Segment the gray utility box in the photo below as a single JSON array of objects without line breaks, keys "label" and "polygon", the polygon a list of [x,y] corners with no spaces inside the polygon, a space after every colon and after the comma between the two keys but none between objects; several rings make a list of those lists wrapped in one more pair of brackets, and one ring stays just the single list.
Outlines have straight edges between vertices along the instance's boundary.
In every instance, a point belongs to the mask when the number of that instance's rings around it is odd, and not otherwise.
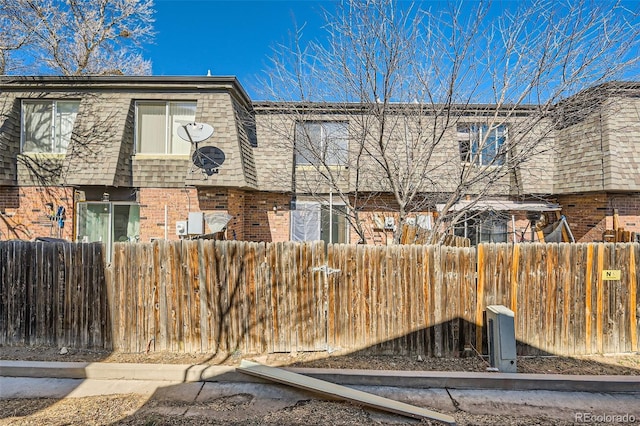
[{"label": "gray utility box", "polygon": [[517,373],[516,341],[515,337],[514,316],[514,312],[502,305],[489,305],[486,310],[486,314],[488,330],[488,346],[490,362],[491,366],[498,369],[500,372],[513,373]]},{"label": "gray utility box", "polygon": [[187,227],[189,235],[199,235],[204,234],[204,212],[189,212],[188,217]]}]

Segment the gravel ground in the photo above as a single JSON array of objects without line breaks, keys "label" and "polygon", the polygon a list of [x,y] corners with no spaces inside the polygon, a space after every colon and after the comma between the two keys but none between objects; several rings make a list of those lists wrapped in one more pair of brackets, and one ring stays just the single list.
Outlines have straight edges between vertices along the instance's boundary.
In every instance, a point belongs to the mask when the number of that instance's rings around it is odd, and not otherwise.
[{"label": "gravel ground", "polygon": [[[345,354],[335,353],[329,356],[325,352],[292,354],[242,355],[238,353],[229,355],[191,354],[167,352],[133,353],[112,353],[105,351],[94,351],[69,348],[64,356],[60,354],[60,349],[41,347],[0,347],[0,359],[7,360],[42,361],[114,362],[119,363],[207,364],[214,365],[239,365],[242,359],[249,359],[266,365],[317,368],[338,368],[383,370],[484,372],[488,366],[486,360],[478,356],[462,358],[425,358],[414,356]],[[517,363],[519,373],[596,375],[640,375],[640,353],[627,354],[566,357],[519,357]]]},{"label": "gravel ground", "polygon": [[[285,407],[276,407],[257,414],[249,409],[253,396],[243,394],[238,395],[199,402],[161,401],[138,395],[118,395],[94,397],[57,399],[24,399],[0,400],[0,425],[250,425],[363,425],[378,424],[395,425],[438,424],[425,421],[419,421],[363,408],[349,403],[310,399]],[[359,354],[306,354],[279,354],[243,357],[274,366],[286,365],[300,367],[405,370],[472,371],[486,371],[486,361],[477,356],[465,358],[443,359],[430,358],[422,359],[411,356],[367,356]],[[59,349],[50,348],[0,347],[0,359],[16,360],[106,362],[239,365],[243,355],[219,356],[168,353],[116,354],[105,352],[68,349],[68,353],[61,355]],[[518,370],[524,373],[602,374],[640,375],[640,353],[611,356],[518,358]],[[508,415],[500,410],[494,415],[476,415],[461,411],[451,413],[459,425],[568,425],[573,423],[538,415],[534,417]]]},{"label": "gravel ground", "polygon": [[[30,400],[0,400],[0,425],[143,425],[148,426],[171,425],[330,425],[435,425],[440,424],[424,420],[420,421],[379,412],[343,402],[335,402],[316,400],[308,400],[300,401],[292,406],[270,411],[264,414],[247,417],[243,410],[248,402],[245,398],[229,398],[199,403],[174,403],[170,404],[153,401],[146,402],[144,397],[137,395],[118,395],[114,396],[78,398],[59,400],[46,399]],[[458,425],[556,425],[560,426],[573,424],[539,416],[535,417],[499,415],[475,415],[459,411],[452,414]]]}]

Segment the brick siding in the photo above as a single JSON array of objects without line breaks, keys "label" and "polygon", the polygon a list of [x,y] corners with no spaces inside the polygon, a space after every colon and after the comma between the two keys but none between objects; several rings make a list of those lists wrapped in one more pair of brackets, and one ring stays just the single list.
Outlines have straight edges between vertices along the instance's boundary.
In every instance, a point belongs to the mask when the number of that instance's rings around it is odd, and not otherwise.
[{"label": "brick siding", "polygon": [[[273,242],[290,240],[290,204],[291,198],[288,194],[221,188],[140,188],[138,194],[140,205],[140,241],[147,242],[152,238],[164,238],[165,233],[170,240],[178,239],[175,229],[176,222],[187,220],[189,212],[226,212],[232,216],[227,232],[227,239]],[[20,187],[0,186],[0,239],[32,239],[39,236],[73,239],[74,216],[73,189],[60,187]],[[604,230],[613,228],[613,210],[618,209],[620,226],[629,231],[640,233],[640,193],[624,194],[601,193],[583,193],[559,196],[557,200],[577,242],[601,241]],[[393,206],[392,199],[386,198],[373,201],[363,208],[361,215],[366,241],[370,244],[386,244],[393,241],[393,232],[378,229],[375,225],[374,216],[392,216],[397,220],[397,215],[390,210]],[[517,213],[515,217],[516,241],[530,241],[531,229],[524,213]],[[66,208],[66,220],[63,228],[59,228],[57,222],[49,218],[51,212],[46,203],[52,203],[55,211],[59,205]],[[349,241],[355,243],[360,240],[355,230],[350,229]],[[508,220],[509,241],[513,241],[513,224]],[[167,220],[165,225],[165,205],[167,213]]]},{"label": "brick siding", "polygon": [[[0,239],[22,239],[29,240],[39,237],[49,237],[73,239],[73,188],[49,187],[45,188],[25,186],[19,188],[15,187],[1,186],[0,191]],[[52,218],[59,206],[65,207],[65,220],[62,229],[56,220]],[[46,203],[52,203],[53,209],[49,207]]]},{"label": "brick siding", "polygon": [[[168,215],[168,239],[179,239],[175,232],[175,222],[187,219],[189,212],[224,212],[232,216],[227,228],[227,239],[266,242],[289,241],[289,208],[290,196],[282,194],[222,188],[192,188],[178,189],[170,188],[158,189],[144,188],[140,190],[141,216],[141,241],[148,241],[152,237],[164,237],[164,206],[167,205]],[[274,212],[274,204],[277,208]]]},{"label": "brick siding", "polygon": [[[164,238],[166,225],[167,236],[169,240],[174,240],[179,238],[176,234],[175,226],[177,221],[183,221],[187,220],[189,211],[198,211],[198,195],[195,188],[170,189],[164,188],[141,188],[139,191],[140,213],[140,241],[147,242],[152,238]],[[167,219],[165,224],[165,207],[166,205]]]},{"label": "brick siding", "polygon": [[614,210],[618,209],[619,219],[619,225],[628,231],[640,233],[640,193],[610,194],[602,193],[581,193],[558,197],[558,201],[561,205],[563,213],[566,217],[577,242],[593,242],[602,241],[602,235],[605,229],[613,229],[613,218]]}]

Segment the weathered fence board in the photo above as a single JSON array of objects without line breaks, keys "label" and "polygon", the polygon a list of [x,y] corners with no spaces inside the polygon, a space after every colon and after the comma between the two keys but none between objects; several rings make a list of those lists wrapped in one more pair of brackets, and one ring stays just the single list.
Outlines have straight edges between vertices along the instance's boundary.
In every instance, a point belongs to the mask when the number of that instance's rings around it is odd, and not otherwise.
[{"label": "weathered fence board", "polygon": [[0,345],[64,346],[90,348],[111,348],[111,319],[109,315],[103,249],[101,244],[84,244],[11,241],[0,243]]},{"label": "weathered fence board", "polygon": [[117,245],[114,254],[112,281],[108,285],[112,302],[111,310],[117,318],[117,327],[114,335],[118,350],[141,351],[153,344],[155,348],[163,350],[195,352],[231,352],[237,350],[244,352],[277,352],[326,350],[325,284],[322,275],[312,269],[324,261],[324,246],[318,243],[305,245],[291,243],[265,244],[216,241],[184,241],[178,244],[162,242],[130,248],[127,244]]},{"label": "weathered fence board", "polygon": [[[129,352],[160,350],[214,353],[240,351],[244,353],[319,351],[338,349],[388,353],[416,353],[431,356],[452,356],[471,346],[486,352],[484,311],[489,304],[502,304],[514,310],[519,354],[579,354],[639,351],[638,297],[640,244],[486,244],[473,248],[414,245],[381,246],[280,243],[255,243],[201,240],[174,242],[159,241],[152,244],[115,244],[112,263],[106,269],[101,244],[62,244],[0,241],[0,345],[42,345],[103,348]],[[621,271],[619,280],[604,279],[603,270]]]}]

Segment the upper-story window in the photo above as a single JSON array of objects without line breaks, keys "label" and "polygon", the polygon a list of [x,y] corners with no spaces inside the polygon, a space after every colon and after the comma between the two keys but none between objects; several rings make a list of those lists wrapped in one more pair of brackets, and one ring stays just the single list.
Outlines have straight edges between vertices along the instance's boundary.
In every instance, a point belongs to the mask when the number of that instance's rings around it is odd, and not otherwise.
[{"label": "upper-story window", "polygon": [[316,165],[335,166],[346,165],[348,158],[348,123],[344,122],[328,122],[306,121],[296,123],[295,136],[295,159],[296,165]]},{"label": "upper-story window", "polygon": [[181,126],[195,121],[196,107],[196,102],[185,102],[145,101],[136,103],[136,153],[147,154],[190,154],[191,147],[189,142],[185,141],[178,136],[177,129]]},{"label": "upper-story window", "polygon": [[23,100],[22,107],[21,147],[23,153],[51,153],[62,154],[66,153],[71,137],[79,106],[79,101],[75,100]]},{"label": "upper-story window", "polygon": [[506,157],[505,152],[505,146],[507,134],[507,128],[503,125],[491,127],[481,124],[462,124],[458,126],[458,139],[461,161],[472,163],[478,165],[503,165]]}]

